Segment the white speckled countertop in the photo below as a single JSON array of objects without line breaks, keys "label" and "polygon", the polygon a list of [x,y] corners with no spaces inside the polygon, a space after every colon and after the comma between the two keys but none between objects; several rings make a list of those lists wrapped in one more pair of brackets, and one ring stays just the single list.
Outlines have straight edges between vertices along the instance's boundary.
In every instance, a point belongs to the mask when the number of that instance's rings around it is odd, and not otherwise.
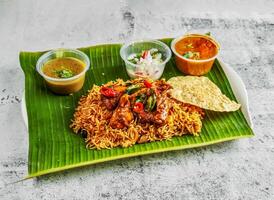
[{"label": "white speckled countertop", "polygon": [[[274,199],[274,72],[274,1],[266,0],[259,1],[251,0],[234,1],[216,0],[195,0],[189,1],[171,0],[132,1],[126,0],[102,0],[92,1],[84,0],[74,1],[0,0],[0,134],[0,200],[25,199],[31,200],[42,199],[168,199],[257,199]],[[22,50],[43,50],[61,47],[77,47],[88,46],[99,43],[122,42],[130,39],[172,37],[182,34],[189,29],[199,29],[210,30],[219,41],[222,48],[220,57],[232,66],[242,78],[247,88],[250,101],[250,108],[256,136],[250,139],[245,139],[194,149],[163,153],[114,161],[82,168],[67,171],[17,183],[13,183],[26,175],[27,171],[28,145],[28,134],[22,119],[20,107],[21,98],[24,88],[24,76],[19,64],[18,53]]]}]

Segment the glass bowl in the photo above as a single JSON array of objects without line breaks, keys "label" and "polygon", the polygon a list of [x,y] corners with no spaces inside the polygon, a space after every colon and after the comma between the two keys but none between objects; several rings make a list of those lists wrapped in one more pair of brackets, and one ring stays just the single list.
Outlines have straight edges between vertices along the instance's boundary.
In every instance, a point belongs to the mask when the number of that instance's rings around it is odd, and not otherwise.
[{"label": "glass bowl", "polygon": [[[203,75],[209,72],[211,69],[215,60],[219,53],[220,47],[219,43],[213,38],[210,36],[205,34],[189,33],[174,39],[171,44],[171,48],[173,52],[175,55],[175,62],[178,69],[185,74],[198,76]],[[198,37],[203,38],[210,41],[215,45],[217,49],[217,53],[212,57],[207,59],[197,60],[186,58],[181,55],[176,51],[175,47],[176,43],[188,37]]]},{"label": "glass bowl", "polygon": [[[78,50],[72,49],[55,49],[57,50],[52,50],[42,55],[38,60],[36,65],[36,69],[39,74],[43,77],[47,85],[50,90],[57,94],[62,94],[64,95],[73,93],[79,91],[82,87],[84,83],[85,79],[85,74],[87,70],[88,70],[90,66],[90,62],[88,56],[82,52]],[[60,58],[65,58],[67,57],[74,58],[79,60],[82,61],[85,65],[83,71],[82,71],[78,74],[72,77],[68,78],[56,78],[50,77],[44,74],[43,69],[42,71],[44,64],[53,59]]]},{"label": "glass bowl", "polygon": [[[171,51],[169,47],[164,43],[157,40],[137,40],[139,41],[135,41],[127,43],[122,46],[120,50],[120,55],[124,61],[126,66],[126,70],[128,74],[131,78],[148,78],[153,80],[157,80],[158,79],[162,76],[166,63],[170,60],[171,56]],[[145,65],[135,64],[129,61],[128,62],[128,57],[132,54],[136,53],[140,53],[145,50],[149,50],[153,48],[156,48],[162,54],[162,58],[163,62],[155,64],[147,64]]]}]

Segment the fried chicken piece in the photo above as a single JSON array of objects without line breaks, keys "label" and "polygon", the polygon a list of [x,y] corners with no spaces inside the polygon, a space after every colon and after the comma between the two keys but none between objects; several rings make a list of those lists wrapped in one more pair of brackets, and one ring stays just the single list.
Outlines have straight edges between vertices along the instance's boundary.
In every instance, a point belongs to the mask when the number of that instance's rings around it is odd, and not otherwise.
[{"label": "fried chicken piece", "polygon": [[170,108],[170,104],[169,102],[166,94],[164,94],[162,95],[157,97],[157,106],[156,111],[150,112],[144,111],[139,113],[139,115],[138,115],[141,122],[146,123],[146,122],[150,123],[161,124],[165,123],[166,119],[168,115],[168,112]]},{"label": "fried chicken piece", "polygon": [[155,113],[154,114],[154,123],[160,124],[165,123],[166,119],[168,115],[168,112],[170,108],[170,104],[169,102],[166,94],[162,95],[161,97],[157,98],[157,108]]},{"label": "fried chicken piece", "polygon": [[113,90],[116,92],[114,97],[109,97],[102,95],[101,94],[101,99],[104,104],[107,108],[109,110],[114,110],[116,108],[121,97],[124,93],[126,89],[126,87],[124,86],[115,86],[114,85]]},{"label": "fried chicken piece", "polygon": [[155,91],[156,95],[161,95],[161,93],[165,92],[170,89],[172,88],[170,84],[167,83],[163,80],[159,80],[154,84],[153,88],[155,88]]},{"label": "fried chicken piece", "polygon": [[116,108],[118,104],[119,100],[122,95],[122,94],[120,95],[115,96],[117,97],[106,97],[102,95],[101,94],[101,99],[103,103],[106,107],[108,110],[112,110]]},{"label": "fried chicken piece", "polygon": [[119,103],[112,116],[110,120],[110,126],[113,128],[122,129],[125,127],[129,126],[129,125],[134,119],[133,113],[132,113],[131,109],[131,105],[129,99],[129,95],[125,94],[120,98],[120,99]]},{"label": "fried chicken piece", "polygon": [[140,120],[142,123],[146,123],[149,122],[147,123],[154,122],[154,114],[151,112],[144,111],[139,113],[138,112],[138,116]]}]

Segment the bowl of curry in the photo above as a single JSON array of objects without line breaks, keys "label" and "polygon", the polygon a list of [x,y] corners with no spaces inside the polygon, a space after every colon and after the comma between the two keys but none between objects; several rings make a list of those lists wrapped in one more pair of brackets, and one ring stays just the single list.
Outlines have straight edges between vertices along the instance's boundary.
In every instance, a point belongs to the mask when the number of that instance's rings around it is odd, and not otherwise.
[{"label": "bowl of curry", "polygon": [[177,38],[173,40],[171,44],[171,48],[175,56],[175,60],[177,68],[181,71],[186,74],[198,76],[206,74],[210,71],[217,56],[220,48],[218,43],[211,36],[202,34],[187,34]]},{"label": "bowl of curry", "polygon": [[44,78],[46,84],[51,91],[57,94],[67,95],[78,91],[82,88],[85,80],[85,74],[87,70],[88,70],[90,66],[90,62],[88,57],[82,52],[78,50],[72,49],[56,49],[58,50],[53,50],[46,53],[41,56],[38,60],[36,65],[36,69],[40,75]]}]

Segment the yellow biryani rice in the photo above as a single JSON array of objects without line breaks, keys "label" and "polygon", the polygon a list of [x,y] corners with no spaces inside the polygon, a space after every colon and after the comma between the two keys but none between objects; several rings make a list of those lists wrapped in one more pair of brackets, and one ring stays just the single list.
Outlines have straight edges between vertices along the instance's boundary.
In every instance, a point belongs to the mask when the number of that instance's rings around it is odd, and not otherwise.
[{"label": "yellow biryani rice", "polygon": [[126,127],[122,129],[114,129],[109,124],[109,119],[113,112],[107,109],[101,100],[100,87],[95,84],[86,97],[85,95],[80,99],[79,104],[75,111],[71,126],[74,132],[79,134],[81,131],[85,131],[87,135],[85,140],[88,148],[102,149],[107,148],[112,148],[120,146],[123,147],[128,147],[137,143],[141,143],[164,140],[172,138],[174,136],[181,136],[185,134],[190,134],[197,135],[201,132],[202,124],[202,119],[204,114],[203,110],[198,107],[182,103],[174,99],[170,98],[171,107],[167,118],[167,122],[162,125],[158,125],[149,123],[141,123],[136,119],[130,123],[129,127]]}]

